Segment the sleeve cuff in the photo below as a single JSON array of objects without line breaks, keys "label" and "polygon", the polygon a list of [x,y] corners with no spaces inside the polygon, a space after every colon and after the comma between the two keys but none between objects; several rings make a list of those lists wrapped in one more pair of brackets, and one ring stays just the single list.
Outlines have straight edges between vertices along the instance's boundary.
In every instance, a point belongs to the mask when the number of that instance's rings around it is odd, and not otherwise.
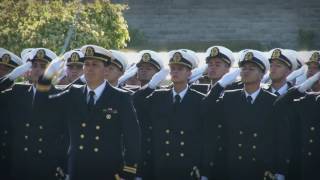
[{"label": "sleeve cuff", "polygon": [[137,166],[136,165],[134,166],[124,166],[123,171],[127,173],[136,174],[137,170]]}]

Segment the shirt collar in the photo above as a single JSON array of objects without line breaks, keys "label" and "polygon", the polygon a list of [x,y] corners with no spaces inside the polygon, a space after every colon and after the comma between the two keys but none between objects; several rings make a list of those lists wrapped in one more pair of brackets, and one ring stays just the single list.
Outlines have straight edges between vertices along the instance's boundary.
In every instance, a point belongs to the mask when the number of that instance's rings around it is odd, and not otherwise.
[{"label": "shirt collar", "polygon": [[102,83],[96,88],[93,90],[89,88],[91,87],[87,86],[86,85],[87,91],[87,96],[89,99],[89,93],[90,91],[94,91],[95,95],[94,98],[95,102],[99,99],[102,94],[103,91],[106,85],[106,81],[104,79],[103,83]]},{"label": "shirt collar", "polygon": [[187,84],[186,88],[179,93],[176,92],[174,88],[172,88],[173,96],[174,99],[177,94],[180,96],[181,100],[181,102],[184,97],[188,89],[188,85]]},{"label": "shirt collar", "polygon": [[261,90],[261,88],[259,88],[259,89],[255,91],[255,92],[250,94],[247,92],[245,91],[247,90],[244,90],[246,97],[251,96],[252,100],[252,103],[254,103],[254,102]]},{"label": "shirt collar", "polygon": [[288,90],[289,87],[287,83],[285,83],[282,87],[277,90],[276,91],[273,87],[271,88],[272,92],[273,93],[277,92],[281,95],[285,94]]}]

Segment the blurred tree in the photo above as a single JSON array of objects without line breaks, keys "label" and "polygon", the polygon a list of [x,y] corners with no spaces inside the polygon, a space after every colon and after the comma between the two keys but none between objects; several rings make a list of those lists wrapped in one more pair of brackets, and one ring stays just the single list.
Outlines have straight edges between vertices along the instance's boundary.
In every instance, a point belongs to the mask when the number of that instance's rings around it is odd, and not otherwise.
[{"label": "blurred tree", "polygon": [[0,22],[1,26],[0,31],[0,46],[19,54],[24,48],[35,47],[45,47],[55,51],[58,55],[64,45],[68,32],[72,29],[70,45],[66,50],[77,48],[87,44],[95,44],[107,48],[124,48],[129,40],[129,35],[127,23],[123,16],[123,12],[128,6],[117,4],[113,4],[108,0],[97,0],[91,3],[82,3],[78,0],[63,1],[63,0],[48,1],[26,0],[0,0]]}]

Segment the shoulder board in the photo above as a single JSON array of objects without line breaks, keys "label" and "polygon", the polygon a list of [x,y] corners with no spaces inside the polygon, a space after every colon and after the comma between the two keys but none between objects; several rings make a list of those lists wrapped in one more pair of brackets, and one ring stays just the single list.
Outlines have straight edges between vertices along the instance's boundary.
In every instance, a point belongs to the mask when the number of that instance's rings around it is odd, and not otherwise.
[{"label": "shoulder board", "polygon": [[54,98],[59,97],[64,94],[69,92],[69,90],[65,90],[65,91],[60,92],[56,94],[49,95],[49,99],[53,99]]}]

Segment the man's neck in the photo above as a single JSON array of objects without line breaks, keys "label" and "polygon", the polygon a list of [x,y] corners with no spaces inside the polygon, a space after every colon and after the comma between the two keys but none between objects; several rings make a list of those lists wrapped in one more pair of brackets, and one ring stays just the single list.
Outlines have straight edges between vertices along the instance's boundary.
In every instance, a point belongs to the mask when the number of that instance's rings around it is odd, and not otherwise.
[{"label": "man's neck", "polygon": [[93,82],[95,83],[91,82],[92,83],[88,82],[87,83],[88,87],[92,90],[94,90],[104,82],[104,80],[102,80],[98,82]]},{"label": "man's neck", "polygon": [[284,80],[283,78],[283,80],[274,82],[275,81],[272,82],[271,87],[276,90],[278,90],[287,83],[285,78]]},{"label": "man's neck", "polygon": [[174,88],[175,92],[179,93],[184,90],[187,86],[187,83],[174,83]]},{"label": "man's neck", "polygon": [[244,84],[244,88],[247,93],[251,94],[257,91],[260,87],[260,83],[252,83],[248,84]]},{"label": "man's neck", "polygon": [[117,87],[118,85],[118,81],[111,81],[113,82],[109,81],[108,81],[110,85],[114,86],[112,87]]},{"label": "man's neck", "polygon": [[145,86],[149,81],[140,81],[141,85],[141,87]]},{"label": "man's neck", "polygon": [[215,83],[219,80],[217,79],[211,79],[211,85],[217,84]]}]

